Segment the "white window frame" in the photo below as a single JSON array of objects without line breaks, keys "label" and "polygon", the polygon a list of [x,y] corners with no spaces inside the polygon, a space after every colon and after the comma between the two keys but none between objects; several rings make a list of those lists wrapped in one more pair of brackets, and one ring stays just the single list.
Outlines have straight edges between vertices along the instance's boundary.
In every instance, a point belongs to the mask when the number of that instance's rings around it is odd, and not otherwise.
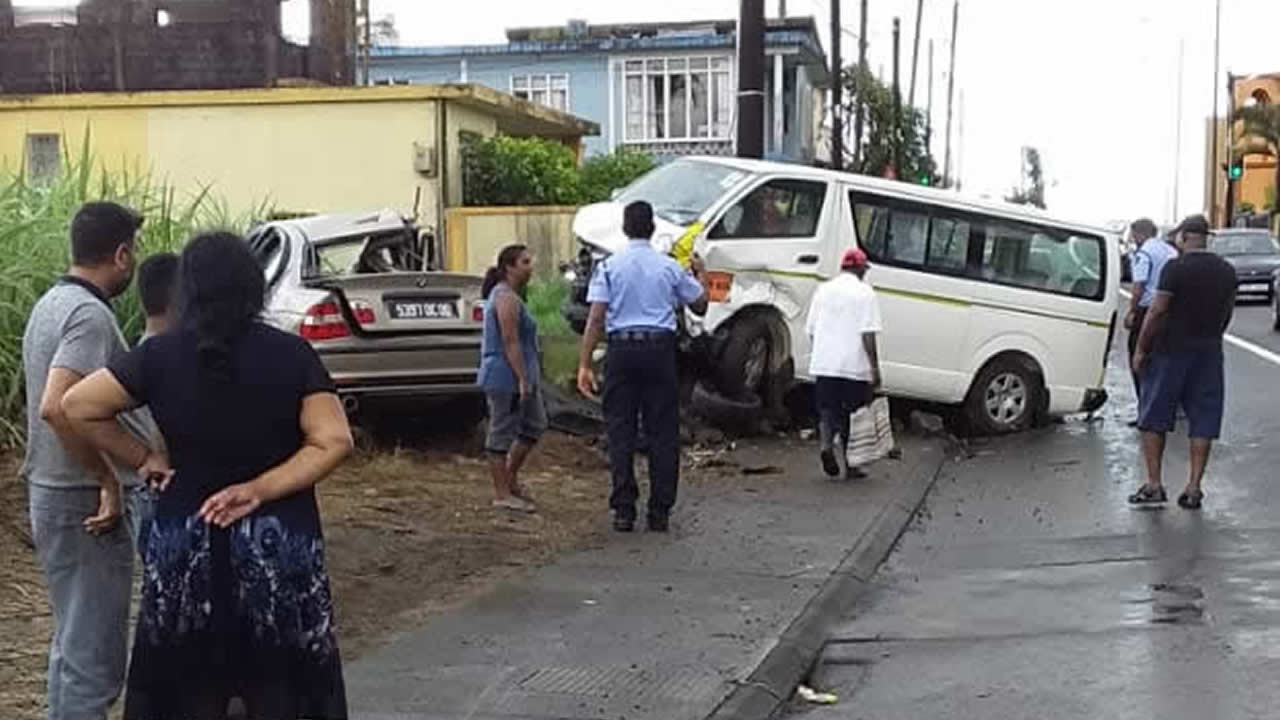
[{"label": "white window frame", "polygon": [[[522,78],[525,82],[525,89],[521,91],[529,96],[522,100],[567,113],[571,112],[572,104],[570,73],[513,73],[509,79],[509,91],[514,97],[516,93],[516,81]],[[547,103],[538,103],[533,100],[533,82],[534,78],[542,78],[546,84]],[[562,109],[550,104],[555,82],[563,80],[564,85],[565,105]]]},{"label": "white window frame", "polygon": [[[727,132],[722,136],[716,134],[716,98],[714,92],[714,76],[723,75],[730,88],[734,88],[735,74],[733,56],[728,54],[694,54],[690,55],[644,56],[620,56],[617,61],[621,74],[621,115],[622,143],[627,144],[725,142],[732,141],[736,109],[731,96],[728,110]],[[672,60],[684,62],[684,70],[673,73],[685,77],[685,137],[670,137],[671,109],[669,86],[672,75],[669,64]],[[705,78],[707,97],[707,118],[708,134],[704,136],[693,136],[692,77],[695,73]],[[633,77],[640,77],[643,89],[642,108],[642,137],[631,137],[628,126],[629,108],[627,81]],[[663,108],[663,127],[668,131],[668,137],[651,137],[650,119],[651,77],[662,77],[663,94],[667,99]],[[707,60],[707,69],[692,70],[690,63],[695,60]],[[650,62],[663,62],[662,73],[649,71]],[[631,62],[640,62],[642,67],[637,71],[628,71],[627,64]],[[718,60],[727,62],[723,70],[713,69],[713,63]]]},{"label": "white window frame", "polygon": [[[63,138],[61,134],[48,132],[30,132],[25,135],[24,146],[24,161],[27,177],[29,182],[40,185],[52,182],[58,177],[62,170],[61,166],[63,147]],[[43,162],[37,162],[36,154],[38,149],[43,150],[40,145],[47,145],[52,142],[54,157],[51,165]]]}]

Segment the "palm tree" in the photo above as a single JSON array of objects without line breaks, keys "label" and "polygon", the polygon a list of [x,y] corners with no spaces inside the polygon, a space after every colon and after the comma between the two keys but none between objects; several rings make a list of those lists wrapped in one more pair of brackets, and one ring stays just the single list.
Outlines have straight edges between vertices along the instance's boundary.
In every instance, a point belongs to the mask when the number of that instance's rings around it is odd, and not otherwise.
[{"label": "palm tree", "polygon": [[1243,136],[1233,152],[1239,156],[1254,154],[1267,155],[1276,160],[1276,169],[1275,186],[1278,199],[1270,210],[1274,213],[1280,212],[1280,195],[1280,105],[1272,104],[1258,104],[1238,109],[1233,119],[1243,122]]}]

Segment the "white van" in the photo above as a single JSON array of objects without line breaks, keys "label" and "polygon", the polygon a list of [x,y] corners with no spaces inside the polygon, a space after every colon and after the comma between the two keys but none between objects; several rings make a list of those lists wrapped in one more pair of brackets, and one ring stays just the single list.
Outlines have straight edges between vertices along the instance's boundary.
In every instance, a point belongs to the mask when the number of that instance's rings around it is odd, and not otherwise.
[{"label": "white van", "polygon": [[1115,330],[1120,264],[1117,236],[1103,229],[1054,219],[1021,206],[970,199],[952,192],[805,166],[727,158],[686,158],[666,164],[636,181],[610,202],[581,208],[573,227],[583,247],[572,275],[577,281],[565,315],[580,328],[591,264],[626,244],[621,229],[622,207],[633,200],[647,200],[654,206],[658,228],[653,244],[681,259],[696,251],[705,259],[711,278],[711,306],[705,318],[685,317],[687,335],[698,337],[708,379],[729,398],[763,394],[794,379],[809,380],[810,339],[805,332],[807,307],[817,285],[836,274],[843,250],[858,245],[871,257],[868,279],[880,297],[884,326],[880,346],[885,391],[893,396],[964,407],[969,420],[980,432],[999,433],[1024,429],[1037,417],[1095,410],[1107,400],[1103,385],[1105,363]]}]

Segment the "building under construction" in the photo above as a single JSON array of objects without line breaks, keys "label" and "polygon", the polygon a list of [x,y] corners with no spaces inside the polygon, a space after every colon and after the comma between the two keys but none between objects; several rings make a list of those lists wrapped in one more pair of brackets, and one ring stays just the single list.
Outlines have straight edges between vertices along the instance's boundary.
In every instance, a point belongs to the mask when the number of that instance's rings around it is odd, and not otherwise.
[{"label": "building under construction", "polygon": [[0,94],[31,94],[188,89],[226,89],[305,84],[354,85],[357,45],[355,0],[310,0],[311,32],[309,45],[303,46],[284,40],[281,27],[281,0],[84,0],[76,7],[14,7],[13,0],[0,0]]}]

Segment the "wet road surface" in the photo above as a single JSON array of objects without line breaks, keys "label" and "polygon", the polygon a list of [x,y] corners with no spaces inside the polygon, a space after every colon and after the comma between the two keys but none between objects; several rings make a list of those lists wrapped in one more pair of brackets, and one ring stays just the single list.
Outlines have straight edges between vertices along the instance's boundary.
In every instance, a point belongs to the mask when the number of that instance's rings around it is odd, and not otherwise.
[{"label": "wet road surface", "polygon": [[[877,585],[832,637],[817,683],[841,696],[837,706],[797,708],[798,716],[826,719],[935,718],[986,720],[1010,718],[1217,720],[1280,717],[1280,481],[1280,364],[1233,344],[1227,347],[1228,418],[1206,475],[1204,511],[1130,509],[1124,499],[1142,481],[1138,435],[1124,424],[1134,412],[1121,341],[1108,378],[1112,399],[1097,423],[1074,419],[1047,430],[975,445],[975,456],[950,463],[921,516],[879,575]],[[1272,315],[1267,306],[1242,306],[1231,332],[1248,343],[1280,354],[1280,335],[1271,331]],[[1164,478],[1172,500],[1186,483],[1186,439],[1171,435]]]}]

